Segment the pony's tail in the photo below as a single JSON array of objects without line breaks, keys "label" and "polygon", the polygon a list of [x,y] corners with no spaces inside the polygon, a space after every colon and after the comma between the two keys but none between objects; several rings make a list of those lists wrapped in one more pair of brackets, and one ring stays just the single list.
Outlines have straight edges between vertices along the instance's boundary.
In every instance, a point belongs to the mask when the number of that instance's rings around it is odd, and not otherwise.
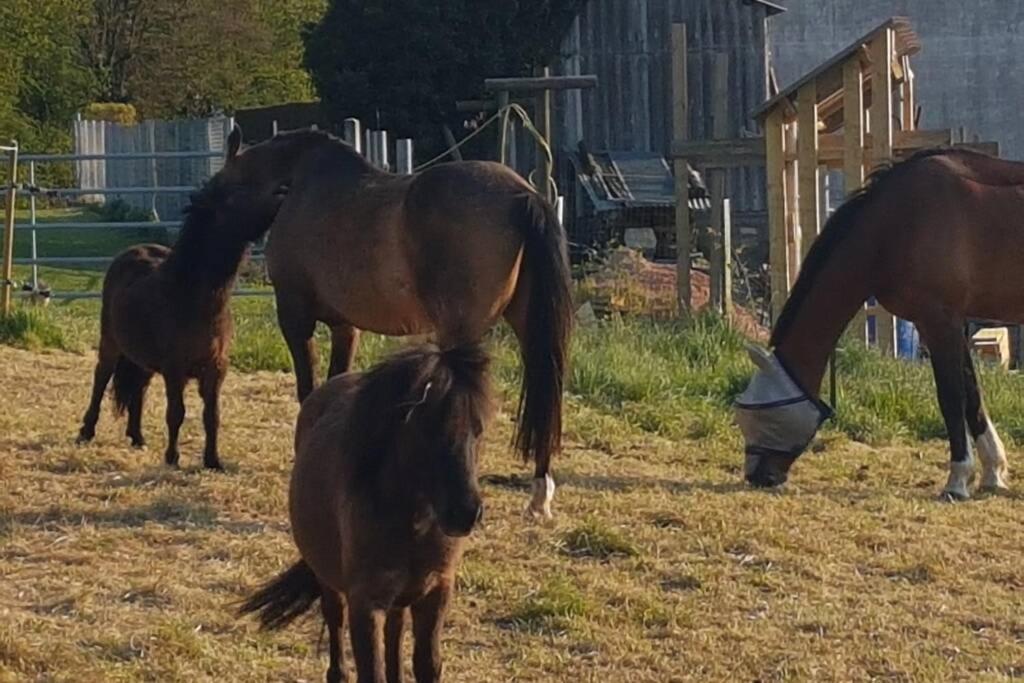
[{"label": "pony's tail", "polygon": [[552,205],[534,192],[523,197],[521,220],[524,241],[525,271],[528,276],[529,296],[526,323],[526,339],[521,340],[524,366],[515,441],[525,460],[535,459],[538,472],[546,473],[551,456],[559,451],[561,446],[563,388],[568,365],[569,346],[574,316],[571,277],[565,233]]},{"label": "pony's tail", "polygon": [[132,403],[141,400],[145,393],[151,378],[152,374],[129,360],[122,354],[117,360],[113,377],[113,404],[115,415],[122,416]]},{"label": "pony's tail", "polygon": [[322,595],[322,589],[312,570],[304,561],[300,560],[288,569],[262,587],[239,606],[237,613],[239,617],[256,612],[263,630],[276,630],[285,627],[313,608]]}]

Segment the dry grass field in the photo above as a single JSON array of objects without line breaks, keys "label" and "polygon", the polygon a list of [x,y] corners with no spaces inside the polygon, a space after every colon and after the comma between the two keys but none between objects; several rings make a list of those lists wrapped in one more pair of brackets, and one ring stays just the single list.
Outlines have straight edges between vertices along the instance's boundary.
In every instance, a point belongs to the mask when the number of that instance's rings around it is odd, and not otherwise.
[{"label": "dry grass field", "polygon": [[[522,519],[528,471],[508,452],[511,397],[489,440],[484,462],[485,525],[471,537],[444,643],[447,681],[719,681],[1002,680],[1024,677],[1024,500],[1016,483],[1013,494],[951,505],[935,501],[945,475],[945,448],[942,442],[895,439],[896,445],[871,447],[851,441],[841,429],[830,432],[795,470],[793,482],[781,493],[754,492],[739,484],[740,456],[721,404],[674,430],[650,423],[637,396],[613,409],[599,407],[598,367],[583,361],[576,372],[567,421],[567,450],[557,464],[556,521],[542,527]],[[145,421],[149,450],[132,452],[106,409],[94,444],[81,448],[72,443],[91,383],[92,354],[0,348],[0,681],[321,681],[327,664],[318,652],[319,618],[270,636],[233,617],[232,603],[294,559],[285,512],[294,415],[291,376],[278,372],[231,373],[224,394],[223,456],[229,472],[211,475],[198,469],[202,435],[194,397],[184,431],[181,472],[160,465],[164,436],[162,384],[154,382]],[[872,402],[857,398],[854,415]],[[930,400],[926,386],[916,400]]]}]

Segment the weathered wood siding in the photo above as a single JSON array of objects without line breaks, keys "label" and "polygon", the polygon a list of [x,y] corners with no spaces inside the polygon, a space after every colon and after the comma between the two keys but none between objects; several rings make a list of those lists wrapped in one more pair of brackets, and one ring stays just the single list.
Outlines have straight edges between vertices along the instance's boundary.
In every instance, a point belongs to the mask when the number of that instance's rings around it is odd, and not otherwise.
[{"label": "weathered wood siding", "polygon": [[[684,21],[688,27],[688,66],[691,140],[712,138],[712,58],[715,52],[726,51],[730,60],[729,132],[735,136],[754,134],[757,129],[749,114],[767,97],[767,7],[735,0],[591,0],[573,25],[563,44],[560,71],[565,74],[595,73],[600,80],[597,90],[560,94],[556,134],[559,147],[574,147],[582,138],[591,149],[669,152],[672,134],[671,77],[671,24]],[[732,172],[728,188],[739,210],[756,211],[764,209],[763,170]]]}]

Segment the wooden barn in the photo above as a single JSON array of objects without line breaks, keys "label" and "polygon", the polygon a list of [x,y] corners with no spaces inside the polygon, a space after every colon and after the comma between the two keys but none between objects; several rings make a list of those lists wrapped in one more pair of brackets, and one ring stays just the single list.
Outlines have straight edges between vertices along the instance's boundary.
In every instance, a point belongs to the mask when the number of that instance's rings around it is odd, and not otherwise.
[{"label": "wooden barn", "polygon": [[[751,115],[771,94],[769,21],[785,8],[763,0],[591,0],[574,22],[564,41],[556,71],[564,75],[597,74],[600,83],[595,90],[565,92],[558,95],[554,138],[559,149],[574,154],[581,142],[596,155],[645,155],[653,167],[670,158],[672,129],[671,24],[685,21],[688,35],[689,135],[692,140],[710,139],[714,123],[712,113],[712,65],[717,53],[726,53],[729,64],[729,135],[737,137],[756,136],[760,133]],[[734,225],[738,240],[746,236],[755,241],[764,236],[767,226],[764,169],[741,169],[730,173],[728,184],[734,207]],[[588,224],[593,212],[581,184],[571,177],[580,164],[562,163],[561,180],[569,203],[569,227],[572,232],[575,218],[581,218],[580,225]],[[669,235],[672,226],[641,225]],[[585,241],[590,235],[577,235]]]}]

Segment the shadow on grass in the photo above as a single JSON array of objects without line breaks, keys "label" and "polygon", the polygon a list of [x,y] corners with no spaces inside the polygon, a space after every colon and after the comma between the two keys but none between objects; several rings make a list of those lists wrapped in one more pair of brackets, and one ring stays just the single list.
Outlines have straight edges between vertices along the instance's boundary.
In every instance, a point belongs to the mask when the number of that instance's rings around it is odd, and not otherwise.
[{"label": "shadow on grass", "polygon": [[45,530],[56,530],[64,527],[87,525],[106,528],[132,528],[141,527],[148,523],[153,523],[173,529],[200,528],[211,528],[217,526],[217,511],[210,505],[162,499],[147,505],[126,507],[121,509],[78,509],[56,506],[52,506],[42,511],[15,512],[8,510],[0,511],[0,534],[8,531],[15,526],[25,526]]},{"label": "shadow on grass", "polygon": [[[674,494],[680,494],[696,491],[723,494],[736,493],[749,490],[748,486],[741,482],[730,483],[694,482],[679,481],[653,477],[586,475],[579,474],[569,471],[559,471],[554,474],[557,485],[561,487],[568,487],[594,491],[604,491],[623,493],[637,489],[650,488],[658,488]],[[482,485],[518,491],[529,491],[531,486],[531,477],[526,475],[487,474],[480,478]]]}]

